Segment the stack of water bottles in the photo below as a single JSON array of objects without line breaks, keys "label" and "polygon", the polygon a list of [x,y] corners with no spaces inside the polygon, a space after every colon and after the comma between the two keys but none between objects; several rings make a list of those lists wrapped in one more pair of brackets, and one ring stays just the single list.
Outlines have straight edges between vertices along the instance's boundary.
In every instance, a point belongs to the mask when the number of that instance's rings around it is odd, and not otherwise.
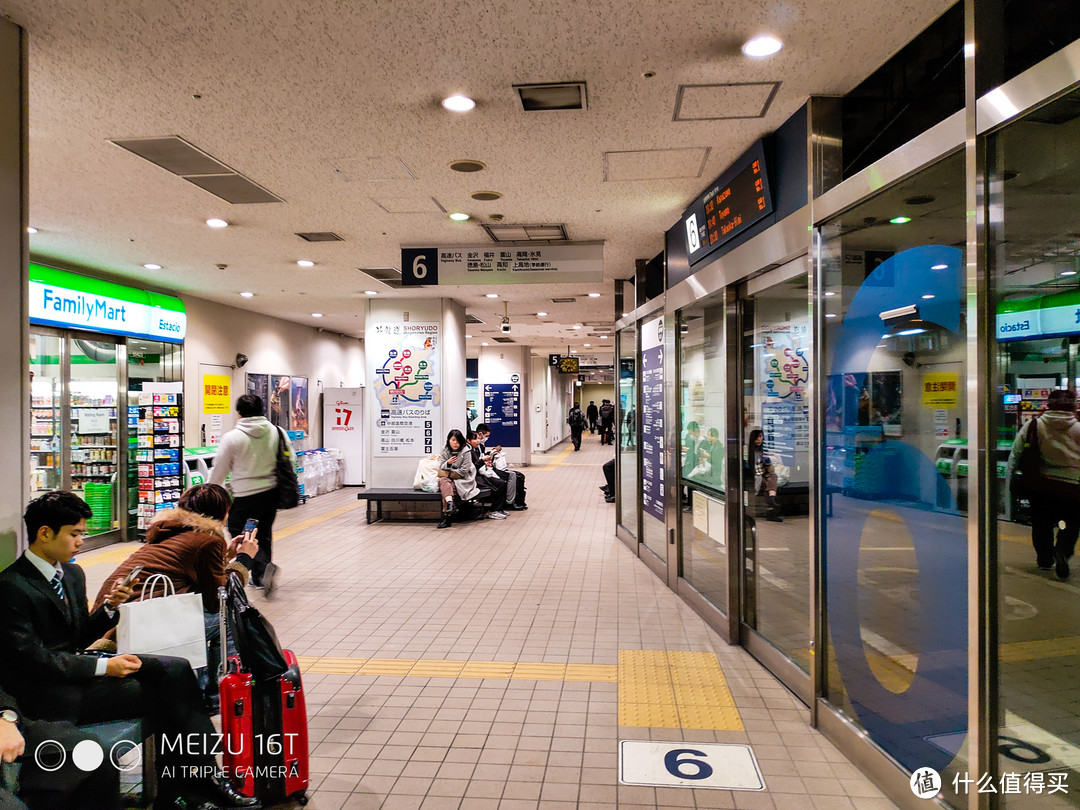
[{"label": "stack of water bottles", "polygon": [[336,449],[319,449],[297,452],[297,477],[304,500],[339,489],[343,486],[343,461],[341,451]]}]

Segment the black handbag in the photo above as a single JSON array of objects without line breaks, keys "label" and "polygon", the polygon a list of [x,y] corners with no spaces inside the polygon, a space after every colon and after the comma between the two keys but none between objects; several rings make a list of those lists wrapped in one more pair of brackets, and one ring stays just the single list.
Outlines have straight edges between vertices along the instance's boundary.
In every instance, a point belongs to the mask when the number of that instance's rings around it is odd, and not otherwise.
[{"label": "black handbag", "polygon": [[288,665],[272,624],[255,608],[249,603],[241,579],[231,572],[227,579],[226,594],[227,625],[233,636],[242,666],[251,673],[255,680],[269,680],[280,676],[287,671]]},{"label": "black handbag", "polygon": [[1034,417],[1029,423],[1024,445],[1018,460],[1011,483],[1011,489],[1014,494],[1023,498],[1029,498],[1038,492],[1040,488],[1041,477],[1040,473],[1041,461],[1038,432],[1038,417]]},{"label": "black handbag", "polygon": [[275,490],[276,505],[278,509],[290,509],[296,507],[300,500],[299,485],[292,459],[292,453],[288,449],[286,437],[282,428],[277,427],[279,434],[276,459],[275,474],[276,481]]}]

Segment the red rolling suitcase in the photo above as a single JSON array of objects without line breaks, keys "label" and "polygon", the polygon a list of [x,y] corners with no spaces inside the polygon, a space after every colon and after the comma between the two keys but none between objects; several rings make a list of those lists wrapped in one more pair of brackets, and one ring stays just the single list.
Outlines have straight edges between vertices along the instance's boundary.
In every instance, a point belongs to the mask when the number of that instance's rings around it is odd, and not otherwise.
[{"label": "red rolling suitcase", "polygon": [[222,749],[225,774],[240,793],[258,798],[266,806],[291,800],[305,806],[308,800],[306,792],[309,786],[309,759],[306,705],[300,671],[295,655],[289,650],[283,650],[288,669],[282,675],[262,681],[256,680],[237,657],[227,658],[225,589],[221,588],[222,660],[228,662],[219,680],[223,740]]}]

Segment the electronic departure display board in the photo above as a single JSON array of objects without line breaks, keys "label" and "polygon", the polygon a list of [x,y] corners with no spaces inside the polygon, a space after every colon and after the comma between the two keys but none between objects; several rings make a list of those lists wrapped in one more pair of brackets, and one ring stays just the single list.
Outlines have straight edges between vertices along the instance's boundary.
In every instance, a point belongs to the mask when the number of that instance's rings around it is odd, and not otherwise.
[{"label": "electronic departure display board", "polygon": [[758,141],[725,172],[683,215],[683,224],[686,236],[689,262],[692,266],[762,218],[772,213],[774,208],[766,167],[763,141]]},{"label": "electronic departure display board", "polygon": [[560,373],[566,373],[579,374],[579,359],[575,357],[564,356],[560,358],[559,365],[559,369]]}]

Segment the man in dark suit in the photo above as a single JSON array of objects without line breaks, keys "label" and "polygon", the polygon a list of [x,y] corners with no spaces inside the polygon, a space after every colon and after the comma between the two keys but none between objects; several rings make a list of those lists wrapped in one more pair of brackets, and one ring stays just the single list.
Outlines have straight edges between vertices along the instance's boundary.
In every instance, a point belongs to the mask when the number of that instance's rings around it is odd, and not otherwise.
[{"label": "man in dark suit", "polygon": [[[71,492],[51,492],[29,503],[24,516],[30,545],[25,554],[0,573],[0,682],[14,694],[27,714],[45,720],[65,720],[78,724],[141,718],[159,733],[159,799],[155,807],[254,807],[258,802],[240,795],[218,774],[212,748],[217,737],[205,710],[197,682],[187,660],[169,657],[124,655],[102,657],[84,650],[118,622],[117,609],[133,592],[118,582],[100,608],[89,614],[83,570],[70,561],[82,545],[91,509]],[[185,745],[176,746],[179,734]]]},{"label": "man in dark suit", "polygon": [[84,770],[75,764],[72,752],[83,741],[97,742],[91,735],[66,722],[49,722],[30,720],[23,716],[14,698],[0,690],[0,767],[5,769],[0,778],[0,810],[114,810],[119,807],[119,771],[106,761],[96,768]]}]

